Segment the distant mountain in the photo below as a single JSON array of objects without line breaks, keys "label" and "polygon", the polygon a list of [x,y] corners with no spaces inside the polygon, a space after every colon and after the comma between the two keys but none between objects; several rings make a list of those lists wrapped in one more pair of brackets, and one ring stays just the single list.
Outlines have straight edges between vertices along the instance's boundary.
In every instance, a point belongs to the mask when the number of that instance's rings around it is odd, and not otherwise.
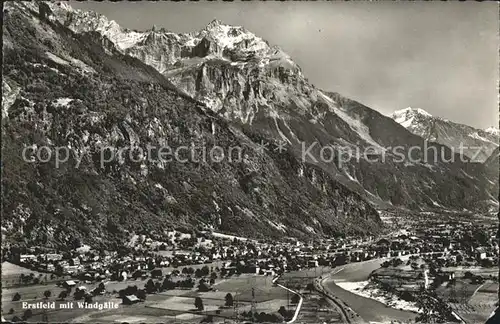
[{"label": "distant mountain", "polygon": [[430,114],[423,110],[418,108],[406,108],[395,112],[390,116],[397,122],[413,133],[422,137],[427,140],[439,143],[447,146],[453,149],[457,152],[460,152],[460,145],[462,144],[464,148],[463,153],[472,160],[478,162],[484,162],[499,145],[500,135],[498,128],[491,127],[485,130],[478,129],[465,125],[452,122],[438,117],[434,117]]}]

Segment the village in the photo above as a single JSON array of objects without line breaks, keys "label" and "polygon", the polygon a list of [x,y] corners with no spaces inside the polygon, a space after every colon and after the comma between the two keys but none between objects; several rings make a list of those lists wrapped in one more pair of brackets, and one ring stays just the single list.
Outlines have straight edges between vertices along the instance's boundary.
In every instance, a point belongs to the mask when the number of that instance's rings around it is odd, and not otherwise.
[{"label": "village", "polygon": [[[167,310],[167,317],[176,310],[175,320],[184,318],[187,323],[218,319],[250,319],[258,314],[263,321],[278,322],[300,317],[299,299],[307,297],[304,302],[310,302],[314,288],[311,281],[345,265],[373,260],[380,262],[380,268],[372,272],[369,277],[371,284],[388,293],[413,301],[426,276],[442,302],[452,304],[456,309],[467,302],[466,297],[457,298],[452,287],[444,284],[466,277],[471,288],[461,288],[471,297],[474,289],[488,280],[497,282],[495,265],[498,258],[498,246],[495,239],[496,227],[469,222],[445,223],[434,221],[423,225],[414,224],[379,237],[342,237],[304,242],[294,239],[278,242],[262,242],[205,230],[186,233],[175,231],[165,232],[165,240],[155,240],[145,235],[134,235],[128,244],[118,251],[98,250],[85,245],[69,251],[52,251],[35,248],[22,249],[11,247],[2,250],[3,261],[25,270],[2,276],[2,286],[8,289],[10,300],[4,302],[2,316],[22,320],[38,315],[42,320],[46,312],[22,307],[22,301],[31,300],[52,301],[59,304],[74,300],[84,302],[89,305],[108,302],[121,308],[147,301],[147,308]],[[342,307],[331,301],[328,316],[342,323]],[[316,304],[326,303],[323,297],[318,294]],[[307,272],[307,280],[292,278],[300,278]],[[293,287],[288,287],[290,280],[294,280]],[[302,308],[303,318],[308,309]],[[31,293],[30,288],[40,293]],[[276,286],[282,282],[283,288]],[[270,294],[276,296],[263,298]]]}]

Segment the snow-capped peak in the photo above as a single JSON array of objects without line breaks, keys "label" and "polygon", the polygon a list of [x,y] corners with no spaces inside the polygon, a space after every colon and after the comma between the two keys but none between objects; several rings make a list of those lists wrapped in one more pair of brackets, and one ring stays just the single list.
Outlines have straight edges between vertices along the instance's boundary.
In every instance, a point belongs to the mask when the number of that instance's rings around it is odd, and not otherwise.
[{"label": "snow-capped peak", "polygon": [[419,108],[413,108],[409,107],[407,108],[395,111],[394,113],[389,116],[404,127],[408,128],[413,122],[415,118],[423,117],[425,118],[429,118],[433,116],[424,110]]},{"label": "snow-capped peak", "polygon": [[220,46],[223,48],[233,49],[237,49],[242,52],[267,52],[270,48],[268,44],[262,39],[244,28],[240,26],[233,26],[225,24],[219,20],[214,20],[201,30],[197,37],[202,38],[208,36],[216,42]]},{"label": "snow-capped peak", "polygon": [[497,127],[491,126],[493,127],[490,127],[484,130],[487,133],[493,135],[500,136],[500,129]]},{"label": "snow-capped peak", "polygon": [[222,25],[227,25],[225,24],[220,20],[216,19],[212,20],[205,28],[205,29],[209,29]]},{"label": "snow-capped peak", "polygon": [[432,117],[433,116],[426,111],[420,108],[416,108],[408,107],[407,108],[395,111],[391,116],[396,117],[406,115],[419,115],[428,117]]}]

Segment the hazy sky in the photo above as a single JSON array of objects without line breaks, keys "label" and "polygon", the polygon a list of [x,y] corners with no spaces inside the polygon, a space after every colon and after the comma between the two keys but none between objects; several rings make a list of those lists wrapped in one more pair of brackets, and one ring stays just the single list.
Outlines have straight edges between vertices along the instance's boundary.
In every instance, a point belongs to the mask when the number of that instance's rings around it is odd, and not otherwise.
[{"label": "hazy sky", "polygon": [[136,2],[89,2],[71,2],[74,8],[89,9],[102,13],[125,27],[142,30],[149,29],[153,24],[175,32],[187,32],[199,30],[216,17],[227,24],[244,26],[273,45],[279,45],[300,65],[305,75],[316,86],[325,90],[338,92],[386,114],[409,106],[424,109],[434,115],[478,127],[498,126],[498,11],[496,3],[454,2],[256,2]]}]

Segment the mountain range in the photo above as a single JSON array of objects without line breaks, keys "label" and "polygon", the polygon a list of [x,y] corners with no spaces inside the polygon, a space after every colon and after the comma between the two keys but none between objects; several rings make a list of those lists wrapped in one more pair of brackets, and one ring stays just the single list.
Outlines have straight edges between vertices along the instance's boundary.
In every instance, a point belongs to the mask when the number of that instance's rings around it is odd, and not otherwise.
[{"label": "mountain range", "polygon": [[[438,117],[434,117],[423,109],[409,107],[395,112],[390,117],[413,133],[429,141],[437,142],[452,148],[457,152],[462,153],[468,157],[473,161],[480,162],[485,162],[499,145],[500,135],[500,130],[494,127],[490,127],[484,130],[474,128],[466,125],[460,124]],[[464,147],[460,152],[460,145]]]},{"label": "mountain range", "polygon": [[[203,228],[255,237],[311,236],[379,233],[383,228],[379,210],[454,210],[486,213],[497,207],[498,175],[494,153],[484,164],[452,151],[454,141],[428,140],[427,133],[419,134],[404,124],[337,93],[316,88],[289,55],[242,27],[230,26],[215,20],[198,32],[179,34],[156,28],[141,32],[127,29],[97,13],[75,10],[63,2],[12,2],[4,5],[4,61],[2,87],[2,186],[4,198],[2,234],[8,241],[52,245],[101,245],[118,244],[131,233],[157,235],[170,228]],[[124,158],[102,163],[102,146],[131,153],[131,147],[179,146],[189,144],[242,148],[246,159],[236,162],[191,161],[182,163],[135,159],[133,152]],[[27,147],[36,149],[43,146],[53,151],[58,147],[68,148],[72,154],[64,164],[23,161],[20,153]],[[324,159],[325,151],[343,152],[350,152],[348,160],[338,153]]]}]

